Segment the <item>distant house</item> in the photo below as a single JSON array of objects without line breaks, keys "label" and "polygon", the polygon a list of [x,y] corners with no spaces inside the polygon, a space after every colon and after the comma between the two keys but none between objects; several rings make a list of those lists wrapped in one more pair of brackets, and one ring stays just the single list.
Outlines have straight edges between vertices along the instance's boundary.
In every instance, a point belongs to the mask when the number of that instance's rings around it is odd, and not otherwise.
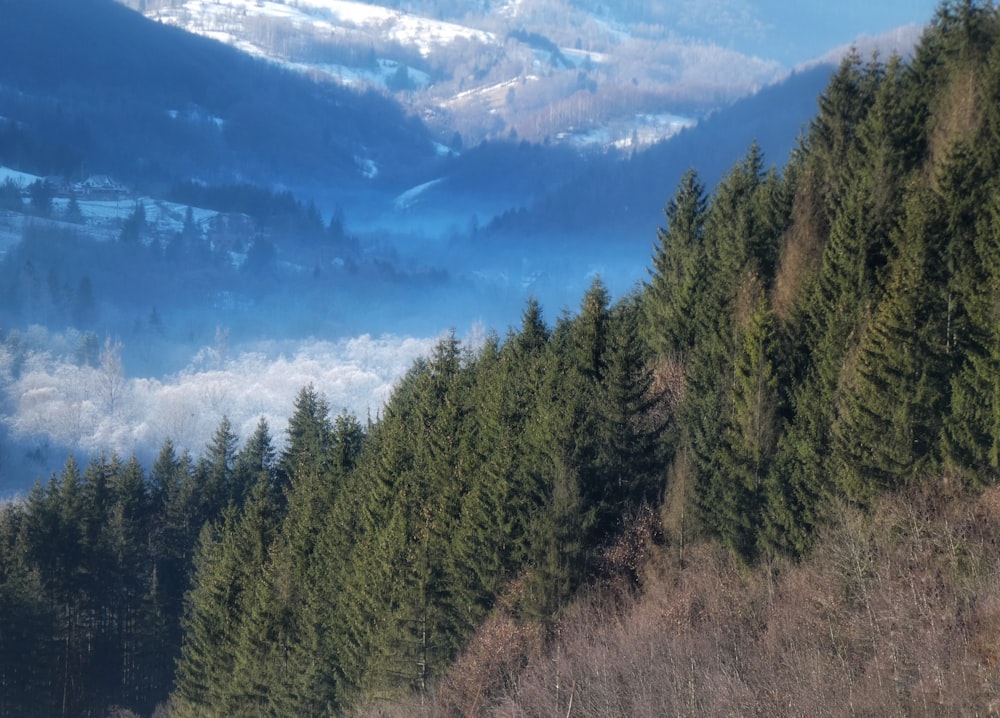
[{"label": "distant house", "polygon": [[120,199],[129,195],[129,189],[107,175],[93,175],[84,180],[76,185],[76,189],[79,194],[92,199]]}]

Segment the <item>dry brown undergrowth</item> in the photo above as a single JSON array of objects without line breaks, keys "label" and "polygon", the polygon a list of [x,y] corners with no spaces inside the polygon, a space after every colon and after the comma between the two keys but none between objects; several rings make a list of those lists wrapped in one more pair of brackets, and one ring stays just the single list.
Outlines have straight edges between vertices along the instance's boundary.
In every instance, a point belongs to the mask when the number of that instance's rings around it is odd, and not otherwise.
[{"label": "dry brown undergrowth", "polygon": [[1000,488],[991,488],[977,497],[950,496],[942,490],[887,498],[871,516],[840,505],[808,561],[744,568],[717,546],[704,542],[687,547],[682,563],[671,548],[659,548],[646,565],[641,590],[632,597],[595,591],[572,606],[558,627],[556,640],[543,649],[540,636],[514,620],[505,608],[493,616],[436,690],[422,701],[366,710],[365,715],[544,717],[680,716],[1000,716]]}]

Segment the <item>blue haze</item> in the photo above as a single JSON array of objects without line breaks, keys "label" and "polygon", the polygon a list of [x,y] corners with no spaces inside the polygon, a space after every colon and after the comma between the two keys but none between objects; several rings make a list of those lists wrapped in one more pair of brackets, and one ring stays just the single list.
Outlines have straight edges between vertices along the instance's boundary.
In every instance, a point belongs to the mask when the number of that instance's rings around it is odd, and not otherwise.
[{"label": "blue haze", "polygon": [[[572,157],[555,149],[515,143],[473,151],[442,165],[401,162],[393,178],[368,188],[281,177],[298,197],[314,199],[326,220],[341,211],[356,254],[317,265],[302,238],[288,237],[264,272],[217,270],[211,277],[194,263],[174,276],[157,276],[112,300],[105,290],[114,277],[128,277],[129,266],[94,268],[90,273],[99,291],[100,320],[87,327],[100,338],[120,337],[130,400],[112,418],[100,417],[100,392],[81,386],[102,377],[79,367],[77,327],[15,313],[0,305],[0,338],[16,327],[28,349],[15,382],[4,375],[16,361],[0,354],[0,496],[21,490],[58,467],[69,448],[82,454],[115,451],[150,458],[167,435],[197,455],[221,416],[227,413],[246,438],[260,414],[266,416],[279,443],[296,388],[312,380],[334,408],[376,416],[395,378],[449,328],[474,345],[491,329],[502,335],[517,322],[527,297],[539,298],[550,325],[563,311],[574,311],[587,285],[599,275],[617,298],[638,287],[644,279],[664,206],[685,169],[694,165],[710,188],[755,140],[763,147],[768,164],[782,167],[799,133],[808,124],[831,67],[805,72],[715,115],[673,139],[633,156]],[[689,14],[674,17],[674,30],[744,52],[778,60],[790,69],[864,34],[874,35],[904,24],[927,22],[937,4],[922,0],[835,4],[711,0],[672,4]],[[81,267],[67,253],[51,262],[62,286],[76,287]],[[397,202],[407,188],[436,181],[405,208]],[[201,301],[200,296],[215,297],[220,275],[233,302]],[[155,307],[164,328],[153,330],[149,317]],[[37,284],[44,287],[48,269],[39,264]]]}]

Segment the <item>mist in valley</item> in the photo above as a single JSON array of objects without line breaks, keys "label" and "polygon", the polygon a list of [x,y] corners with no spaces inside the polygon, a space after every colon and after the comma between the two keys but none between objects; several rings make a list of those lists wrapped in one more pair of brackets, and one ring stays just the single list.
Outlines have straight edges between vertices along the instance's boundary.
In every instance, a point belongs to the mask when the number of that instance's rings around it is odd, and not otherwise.
[{"label": "mist in valley", "polygon": [[[642,285],[665,205],[685,169],[695,167],[709,188],[756,142],[770,166],[783,166],[810,118],[833,65],[815,64],[733,103],[737,90],[695,107],[678,101],[663,139],[641,137],[638,124],[629,141],[581,150],[582,131],[520,139],[509,127],[483,134],[489,141],[465,147],[454,127],[424,126],[388,97],[323,85],[319,92],[302,76],[249,61],[210,41],[173,32],[111,2],[49,14],[18,6],[20,34],[6,38],[0,83],[0,498],[20,494],[58,469],[72,451],[79,461],[111,452],[149,462],[166,439],[197,456],[224,416],[244,439],[264,416],[280,446],[295,393],[311,383],[334,409],[376,421],[383,403],[413,362],[451,332],[472,352],[490,332],[505,335],[531,297],[539,301],[549,325],[576,309],[588,285],[599,276],[617,300]],[[127,29],[134,44],[170,49],[144,54],[132,68],[111,41],[97,58],[75,31],[98,6],[110,19],[101,28],[110,38]],[[774,34],[772,7],[761,5],[758,39],[741,35],[740,48],[747,53]],[[69,60],[59,65],[25,37],[44,32]],[[537,64],[545,37],[523,31],[518,52]],[[574,101],[605,102],[606,77],[597,91],[588,83],[570,88]],[[525,92],[517,88],[504,111],[523,120]],[[722,48],[689,61],[718,62],[735,50]],[[62,91],[67,111],[51,114],[49,98]],[[774,48],[788,68],[801,49]],[[784,74],[775,62],[760,60],[770,81]],[[199,79],[199,58],[217,70],[212,80]],[[913,28],[889,42],[904,47],[919,35]],[[548,58],[550,75],[575,69]],[[151,92],[148,77],[176,78]],[[748,91],[765,75],[743,81]],[[191,58],[178,72],[176,57]]]},{"label": "mist in valley", "polygon": [[[99,202],[78,201],[82,219],[65,221],[69,202],[57,199],[45,217],[27,213],[10,227],[0,267],[0,381],[3,409],[0,493],[22,493],[60,467],[71,450],[80,462],[101,454],[137,455],[147,465],[167,438],[196,457],[224,415],[244,439],[263,415],[280,445],[296,392],[309,383],[325,395],[332,409],[375,420],[394,384],[419,356],[427,356],[442,337],[452,332],[472,351],[491,330],[502,335],[517,321],[528,298],[539,299],[550,323],[575,308],[589,283],[599,275],[619,297],[641,282],[653,234],[493,230],[479,208],[454,205],[450,214],[412,197],[412,205],[386,210],[384,226],[360,222],[354,231],[347,213],[336,208],[304,234],[224,227],[239,218],[198,209],[195,226],[184,227],[185,207],[147,198],[120,200],[116,219]],[[145,217],[135,236],[128,236],[137,212]],[[380,200],[390,208],[397,198],[386,196]]]}]

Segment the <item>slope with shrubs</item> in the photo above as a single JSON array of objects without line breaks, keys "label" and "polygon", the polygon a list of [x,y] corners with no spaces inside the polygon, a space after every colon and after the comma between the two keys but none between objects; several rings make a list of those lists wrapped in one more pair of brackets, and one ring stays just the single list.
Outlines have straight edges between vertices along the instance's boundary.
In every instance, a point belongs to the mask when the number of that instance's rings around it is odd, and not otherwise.
[{"label": "slope with shrubs", "polygon": [[[693,170],[668,204],[647,286],[613,304],[599,280],[585,293],[578,312],[547,326],[537,303],[527,305],[520,327],[473,350],[448,337],[402,379],[379,420],[364,426],[351,416],[332,417],[314,389],[301,392],[274,481],[241,493],[201,534],[182,622],[184,634],[171,701],[172,715],[424,715],[871,714],[986,714],[996,710],[996,474],[1000,461],[999,186],[1000,137],[1000,15],[992,5],[966,0],[942,4],[910,64],[848,56],[821,98],[818,116],[782,173],[769,169],[754,146],[709,196]],[[55,563],[20,547],[17,579],[29,617]],[[6,546],[23,546],[14,527],[31,525],[31,504],[12,510]]]},{"label": "slope with shrubs", "polygon": [[896,715],[903,716],[994,715],[1000,705],[997,667],[1000,569],[996,549],[1000,534],[1000,493],[992,486],[979,495],[958,495],[947,490],[910,490],[885,499],[870,513],[838,501],[817,537],[817,547],[806,562],[772,561],[749,570],[717,543],[701,540],[680,551],[660,547],[649,550],[639,592],[615,583],[584,592],[564,614],[556,630],[557,639],[546,645],[536,630],[515,620],[501,604],[428,696],[390,704],[372,702],[356,711],[355,716],[577,716],[804,716]]}]

